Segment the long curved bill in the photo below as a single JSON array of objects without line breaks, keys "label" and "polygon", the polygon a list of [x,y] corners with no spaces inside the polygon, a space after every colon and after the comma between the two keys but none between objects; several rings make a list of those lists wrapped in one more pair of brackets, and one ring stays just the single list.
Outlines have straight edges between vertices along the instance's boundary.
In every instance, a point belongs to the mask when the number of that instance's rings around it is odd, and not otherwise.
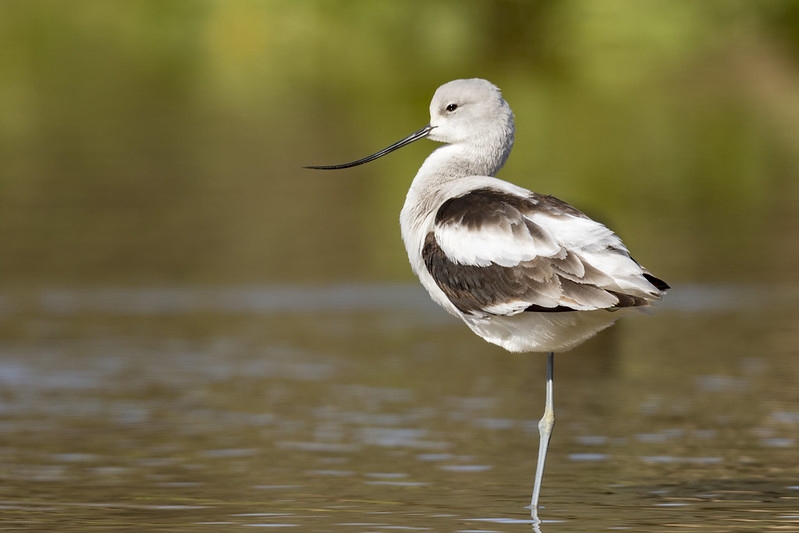
[{"label": "long curved bill", "polygon": [[349,168],[364,164],[370,162],[401,148],[418,140],[428,136],[434,127],[429,124],[416,132],[377,152],[361,159],[351,162],[334,165],[305,166],[304,168],[310,169],[327,170],[333,170]]}]

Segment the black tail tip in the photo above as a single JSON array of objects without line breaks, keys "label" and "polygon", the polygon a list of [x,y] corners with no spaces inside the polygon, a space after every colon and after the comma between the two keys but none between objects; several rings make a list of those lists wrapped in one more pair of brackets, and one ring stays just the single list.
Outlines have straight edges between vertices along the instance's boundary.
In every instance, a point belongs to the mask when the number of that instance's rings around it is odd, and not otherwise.
[{"label": "black tail tip", "polygon": [[644,276],[651,284],[655,286],[658,290],[663,291],[670,289],[670,286],[664,281],[650,274],[646,273],[645,272]]}]

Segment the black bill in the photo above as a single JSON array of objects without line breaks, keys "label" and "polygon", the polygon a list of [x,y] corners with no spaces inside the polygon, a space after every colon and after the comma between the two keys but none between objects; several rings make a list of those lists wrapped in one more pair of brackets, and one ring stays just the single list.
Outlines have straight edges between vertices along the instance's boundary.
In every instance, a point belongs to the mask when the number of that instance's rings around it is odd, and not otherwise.
[{"label": "black bill", "polygon": [[434,127],[430,125],[426,126],[414,133],[379,151],[371,155],[355,161],[334,165],[317,165],[303,167],[309,169],[328,170],[332,170],[350,168],[370,162],[390,153],[409,144],[427,136]]}]

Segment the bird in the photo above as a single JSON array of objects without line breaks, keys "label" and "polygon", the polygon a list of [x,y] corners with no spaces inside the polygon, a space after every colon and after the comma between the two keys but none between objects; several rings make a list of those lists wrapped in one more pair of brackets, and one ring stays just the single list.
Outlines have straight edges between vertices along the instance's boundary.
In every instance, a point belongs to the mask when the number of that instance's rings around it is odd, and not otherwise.
[{"label": "bird", "polygon": [[538,424],[540,439],[530,510],[536,522],[547,451],[555,421],[553,398],[554,354],[570,350],[614,323],[623,310],[646,308],[662,298],[670,286],[635,261],[617,234],[567,203],[552,196],[531,191],[495,177],[510,156],[515,134],[514,115],[498,87],[485,79],[473,78],[450,81],[437,88],[430,104],[430,122],[421,129],[367,157],[338,165],[312,165],[304,168],[320,170],[346,169],[370,162],[423,138],[443,143],[426,158],[411,183],[400,216],[400,229],[411,267],[434,302],[459,319],[481,338],[512,352],[541,352],[547,354],[545,410]]}]

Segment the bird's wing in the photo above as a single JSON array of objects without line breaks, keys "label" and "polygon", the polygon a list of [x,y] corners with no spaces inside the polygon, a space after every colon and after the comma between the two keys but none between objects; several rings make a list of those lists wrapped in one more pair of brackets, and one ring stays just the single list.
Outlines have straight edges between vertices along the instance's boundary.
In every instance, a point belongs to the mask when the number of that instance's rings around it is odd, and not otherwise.
[{"label": "bird's wing", "polygon": [[530,192],[523,196],[489,187],[474,190],[446,201],[437,211],[433,229],[427,234],[422,253],[426,267],[438,286],[461,312],[476,315],[511,315],[526,311],[550,312],[561,311],[580,311],[646,305],[660,297],[667,285],[651,275],[633,260],[620,239],[609,229],[558,199]]}]

